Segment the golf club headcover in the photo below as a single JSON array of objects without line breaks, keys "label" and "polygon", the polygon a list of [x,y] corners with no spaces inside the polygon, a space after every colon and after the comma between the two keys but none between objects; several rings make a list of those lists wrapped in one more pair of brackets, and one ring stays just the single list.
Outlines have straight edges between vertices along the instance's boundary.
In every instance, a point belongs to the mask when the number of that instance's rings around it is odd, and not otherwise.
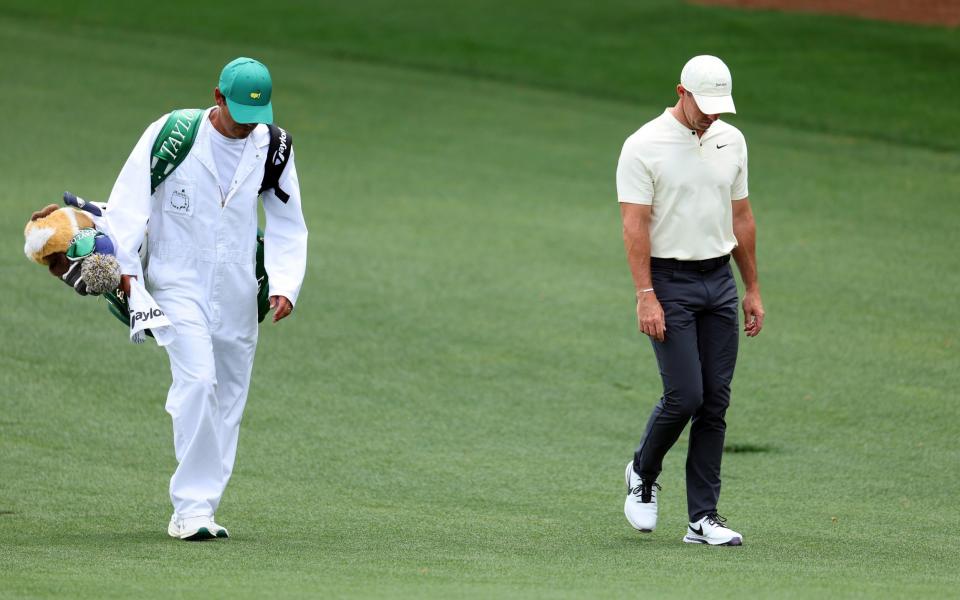
[{"label": "golf club headcover", "polygon": [[111,253],[93,253],[81,262],[81,277],[85,285],[87,293],[97,295],[114,291],[119,287],[121,279],[121,272],[119,264],[115,256]]},{"label": "golf club headcover", "polygon": [[65,253],[72,242],[72,238],[83,228],[94,228],[93,218],[88,214],[71,207],[58,208],[54,205],[50,205],[43,209],[33,214],[24,231],[25,240],[24,251],[26,256],[35,262],[46,266],[50,264],[53,255]]},{"label": "golf club headcover", "polygon": [[120,266],[114,254],[115,250],[112,241],[106,234],[93,228],[79,229],[72,239],[65,254],[70,266],[62,279],[82,295],[98,295],[116,290],[120,283]]},{"label": "golf club headcover", "polygon": [[82,275],[82,261],[78,261],[74,262],[71,262],[67,271],[61,276],[61,280],[75,290],[79,294],[83,296],[88,295],[87,287]]}]

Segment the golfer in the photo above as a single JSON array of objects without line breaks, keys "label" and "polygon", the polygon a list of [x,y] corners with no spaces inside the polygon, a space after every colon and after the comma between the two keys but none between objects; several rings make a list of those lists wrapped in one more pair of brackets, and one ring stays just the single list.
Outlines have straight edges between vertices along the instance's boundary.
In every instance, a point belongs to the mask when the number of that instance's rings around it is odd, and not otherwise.
[{"label": "golfer", "polygon": [[[168,118],[162,117],[147,128],[127,160],[110,194],[107,215],[109,229],[116,242],[125,293],[130,291],[130,278],[139,278],[177,330],[175,340],[166,346],[173,378],[165,406],[172,419],[177,467],[168,487],[174,511],[168,527],[170,537],[191,540],[230,536],[213,518],[233,470],[241,419],[247,398],[258,333],[257,282],[255,271],[258,204],[272,135],[267,125],[273,122],[271,77],[266,67],[255,59],[239,58],[224,66],[214,93],[215,106],[197,113],[189,128],[198,127],[191,149],[185,150],[174,136],[166,149],[190,154],[151,192],[151,164],[158,159],[153,147]],[[290,315],[300,290],[306,266],[307,236],[292,149],[282,144],[270,152],[269,161],[287,161],[276,187],[261,192],[266,222],[264,237],[264,262],[269,280],[269,300],[276,322]],[[149,223],[148,260],[145,274],[138,254]]]},{"label": "golfer", "polygon": [[627,495],[624,510],[630,525],[643,532],[653,532],[657,523],[659,483],[663,458],[691,421],[686,468],[687,504],[689,522],[684,542],[733,546],[742,544],[743,536],[730,528],[716,511],[721,487],[720,471],[726,425],[724,421],[738,349],[738,292],[729,261],[732,253],[746,288],[742,302],[747,337],[759,335],[764,319],[755,258],[755,225],[748,197],[747,146],[739,129],[718,119],[720,113],[735,113],[730,70],[718,57],[704,55],[692,58],[684,66],[676,90],[678,101],[627,139],[620,155],[616,178],[628,262],[636,288],[638,328],[651,339],[662,380],[663,393],[648,420],[642,440],[626,470]]}]

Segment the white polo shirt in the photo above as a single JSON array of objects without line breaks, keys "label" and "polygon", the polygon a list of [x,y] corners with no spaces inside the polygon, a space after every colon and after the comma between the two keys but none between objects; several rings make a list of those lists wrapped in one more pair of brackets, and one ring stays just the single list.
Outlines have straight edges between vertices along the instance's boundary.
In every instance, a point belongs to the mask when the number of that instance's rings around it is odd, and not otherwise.
[{"label": "white polo shirt", "polygon": [[747,148],[743,135],[737,128],[720,120],[714,121],[701,138],[684,126],[668,110],[643,126],[626,140],[619,159],[616,177],[619,202],[652,205],[652,219],[650,228],[651,256],[684,260],[702,260],[729,254],[737,245],[732,226],[732,201],[748,198]]}]

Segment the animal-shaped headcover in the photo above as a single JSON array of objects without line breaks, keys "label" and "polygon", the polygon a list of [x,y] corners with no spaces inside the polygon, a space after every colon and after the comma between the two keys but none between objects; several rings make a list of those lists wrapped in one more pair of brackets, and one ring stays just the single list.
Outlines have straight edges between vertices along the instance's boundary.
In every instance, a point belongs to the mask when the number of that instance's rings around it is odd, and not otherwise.
[{"label": "animal-shaped headcover", "polygon": [[59,208],[54,203],[32,215],[24,230],[25,240],[24,251],[27,257],[39,264],[55,268],[61,261],[57,254],[65,255],[74,237],[81,229],[94,228],[93,218],[86,213],[69,206]]},{"label": "animal-shaped headcover", "polygon": [[114,247],[110,237],[97,229],[95,217],[102,216],[102,208],[94,203],[88,203],[68,192],[63,195],[68,206],[62,208],[52,204],[34,213],[24,229],[25,241],[24,251],[27,257],[39,264],[46,265],[52,274],[61,279],[82,295],[113,292],[120,283],[119,265],[116,260]]}]

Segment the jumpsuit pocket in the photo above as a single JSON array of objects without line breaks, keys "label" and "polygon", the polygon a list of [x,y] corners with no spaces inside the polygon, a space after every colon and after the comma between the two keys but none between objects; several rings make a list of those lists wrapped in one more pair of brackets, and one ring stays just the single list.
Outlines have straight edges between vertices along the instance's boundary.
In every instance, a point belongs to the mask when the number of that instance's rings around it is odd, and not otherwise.
[{"label": "jumpsuit pocket", "polygon": [[170,180],[165,187],[163,205],[163,212],[170,214],[174,214],[184,216],[193,216],[194,208],[196,202],[195,193],[195,184],[193,181],[181,180]]}]

